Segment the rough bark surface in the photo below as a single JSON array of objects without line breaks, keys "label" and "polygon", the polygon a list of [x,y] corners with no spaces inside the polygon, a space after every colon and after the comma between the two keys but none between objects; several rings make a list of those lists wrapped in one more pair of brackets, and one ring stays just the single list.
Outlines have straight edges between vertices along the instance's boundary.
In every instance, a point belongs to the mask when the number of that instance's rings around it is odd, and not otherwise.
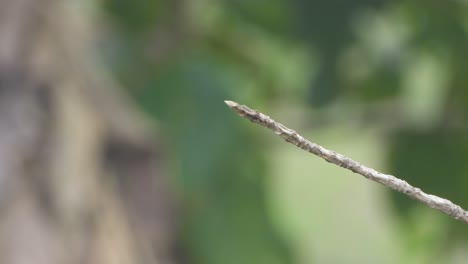
[{"label": "rough bark surface", "polygon": [[421,189],[414,187],[405,181],[390,175],[379,172],[347,157],[343,155],[327,149],[306,139],[293,130],[274,120],[268,116],[262,113],[245,106],[232,101],[225,101],[225,103],[239,115],[246,118],[252,122],[268,128],[288,142],[323,159],[328,162],[349,170],[355,173],[359,174],[368,179],[379,183],[404,194],[430,207],[440,211],[452,217],[465,223],[468,223],[468,212],[459,206],[446,199],[433,195],[425,193]]}]

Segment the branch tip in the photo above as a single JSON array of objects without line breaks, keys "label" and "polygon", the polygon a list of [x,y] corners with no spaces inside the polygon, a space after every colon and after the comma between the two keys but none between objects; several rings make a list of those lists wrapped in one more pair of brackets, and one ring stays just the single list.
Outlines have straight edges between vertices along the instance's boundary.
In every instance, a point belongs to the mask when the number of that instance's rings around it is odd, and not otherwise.
[{"label": "branch tip", "polygon": [[227,100],[224,101],[230,108],[234,108],[239,105],[239,104],[233,101]]}]

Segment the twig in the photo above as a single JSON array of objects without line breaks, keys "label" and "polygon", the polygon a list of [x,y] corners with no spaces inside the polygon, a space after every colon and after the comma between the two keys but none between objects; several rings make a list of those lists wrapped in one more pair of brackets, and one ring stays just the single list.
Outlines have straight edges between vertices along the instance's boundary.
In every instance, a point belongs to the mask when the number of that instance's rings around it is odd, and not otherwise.
[{"label": "twig", "polygon": [[246,118],[252,122],[267,127],[288,142],[293,144],[300,148],[318,156],[329,162],[361,175],[368,179],[379,183],[399,192],[403,193],[412,198],[430,207],[438,210],[452,217],[465,223],[468,223],[468,212],[459,206],[446,199],[433,195],[425,193],[421,189],[414,187],[403,180],[399,179],[394,176],[382,173],[361,164],[351,159],[333,151],[327,149],[315,143],[311,142],[300,135],[295,131],[275,121],[268,116],[250,108],[232,101],[225,101],[225,103],[239,115]]}]

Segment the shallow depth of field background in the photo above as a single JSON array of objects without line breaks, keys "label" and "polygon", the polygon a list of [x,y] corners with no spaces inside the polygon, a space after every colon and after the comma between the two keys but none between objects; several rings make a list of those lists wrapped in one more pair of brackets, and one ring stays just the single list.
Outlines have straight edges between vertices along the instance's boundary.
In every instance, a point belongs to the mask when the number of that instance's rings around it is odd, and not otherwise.
[{"label": "shallow depth of field background", "polygon": [[103,8],[111,25],[110,38],[103,38],[103,57],[122,85],[147,114],[155,119],[163,132],[162,139],[170,150],[171,172],[183,204],[183,224],[182,241],[190,263],[216,264],[250,263],[464,263],[468,260],[466,226],[359,176],[330,165],[287,144],[267,131],[235,116],[223,103],[223,99],[231,99],[264,111],[312,140],[384,172],[391,173],[429,192],[448,198],[464,207],[468,207],[468,48],[468,4],[463,1],[366,1],[244,0],[138,1],[106,0]]},{"label": "shallow depth of field background", "polygon": [[[153,136],[160,144],[175,204],[177,253],[180,263],[207,264],[328,264],[357,263],[462,264],[468,261],[468,226],[360,176],[336,167],[285,142],[271,132],[235,115],[222,101],[229,99],[262,111],[313,141],[385,173],[394,174],[429,193],[440,195],[468,209],[468,1],[419,1],[359,0],[353,1],[259,0],[104,0],[87,2],[76,12],[89,12],[98,18],[93,38],[95,58],[102,62],[123,93],[131,99],[159,132]],[[128,178],[126,182],[136,182],[139,178]]]}]

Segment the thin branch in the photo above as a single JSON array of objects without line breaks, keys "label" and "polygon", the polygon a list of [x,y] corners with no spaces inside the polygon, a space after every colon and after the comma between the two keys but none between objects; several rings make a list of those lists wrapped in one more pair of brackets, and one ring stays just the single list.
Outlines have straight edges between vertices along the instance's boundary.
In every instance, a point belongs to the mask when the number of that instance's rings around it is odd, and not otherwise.
[{"label": "thin branch", "polygon": [[425,193],[421,189],[414,187],[403,180],[399,179],[394,176],[382,173],[361,164],[345,156],[325,148],[304,138],[295,131],[275,121],[268,116],[250,108],[232,101],[225,101],[225,103],[239,115],[246,118],[252,122],[267,127],[288,142],[293,144],[302,149],[322,158],[326,161],[361,175],[368,179],[379,183],[404,194],[430,207],[440,211],[452,217],[465,223],[468,223],[468,212],[459,206],[446,199],[433,195]]}]

